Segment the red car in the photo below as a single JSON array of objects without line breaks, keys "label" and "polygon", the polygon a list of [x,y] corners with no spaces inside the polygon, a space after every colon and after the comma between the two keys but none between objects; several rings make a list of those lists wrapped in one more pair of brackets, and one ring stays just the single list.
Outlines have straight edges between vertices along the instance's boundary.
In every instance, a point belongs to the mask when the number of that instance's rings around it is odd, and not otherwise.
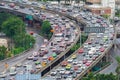
[{"label": "red car", "polygon": [[86,64],[87,63],[87,59],[84,59],[83,62],[83,64]]},{"label": "red car", "polygon": [[31,35],[33,35],[35,33],[31,31],[30,34]]},{"label": "red car", "polygon": [[11,8],[15,7],[15,4],[14,3],[10,3],[9,5]]},{"label": "red car", "polygon": [[87,41],[88,44],[91,44],[93,42],[91,41]]},{"label": "red car", "polygon": [[88,62],[87,61],[86,66],[90,66],[90,63]]},{"label": "red car", "polygon": [[82,48],[78,50],[78,53],[82,54],[84,51],[84,49]]},{"label": "red car", "polygon": [[100,50],[102,52],[104,52],[105,48],[101,47]]},{"label": "red car", "polygon": [[78,66],[74,66],[74,70],[78,70]]},{"label": "red car", "polygon": [[67,61],[63,61],[61,64],[61,66],[65,67],[66,65],[67,67],[68,62]]}]

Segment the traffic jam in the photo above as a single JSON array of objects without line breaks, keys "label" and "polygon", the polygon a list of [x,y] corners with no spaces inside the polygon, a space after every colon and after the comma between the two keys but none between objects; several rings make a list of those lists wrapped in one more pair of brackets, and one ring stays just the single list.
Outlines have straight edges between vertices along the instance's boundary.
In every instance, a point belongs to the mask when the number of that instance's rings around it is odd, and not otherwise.
[{"label": "traffic jam", "polygon": [[[34,73],[39,69],[39,70],[43,68],[49,64],[49,63],[53,61],[68,48],[69,48],[71,44],[73,44],[78,34],[78,30],[72,21],[69,21],[71,20],[63,16],[62,17],[56,14],[55,15],[53,14],[36,10],[35,11],[33,7],[29,8],[25,8],[18,6],[17,6],[13,3],[8,4],[2,3],[2,5],[0,7],[4,8],[4,7],[11,10],[21,12],[23,11],[23,14],[25,9],[26,12],[24,13],[28,13],[27,12],[38,17],[39,18],[43,20],[47,20],[50,21],[52,29],[53,29],[53,35],[51,39],[53,40],[49,41],[46,39],[44,39],[44,42],[42,46],[41,44],[41,47],[38,52],[33,52],[26,58],[27,59],[22,62],[23,63],[18,63],[13,66],[10,67],[8,71],[6,71],[2,72],[1,76],[0,77],[3,78],[8,79],[12,79],[10,80],[14,79],[16,74],[25,74],[29,73],[33,74]],[[27,69],[29,66],[31,69],[29,72]]]},{"label": "traffic jam", "polygon": [[[95,63],[98,58],[104,54],[111,45],[114,37],[114,30],[112,25],[105,19],[86,10],[79,10],[81,9],[73,6],[68,6],[66,7],[62,5],[60,6],[49,4],[45,4],[47,5],[46,8],[47,9],[59,12],[63,14],[66,14],[71,16],[77,19],[81,19],[90,27],[105,27],[105,32],[103,33],[91,33],[90,32],[89,37],[85,43],[78,49],[76,53],[72,54],[69,58],[60,63],[57,67],[51,70],[43,79],[45,78],[53,80],[72,80],[76,79],[76,77],[80,76],[81,73],[86,71],[93,63]],[[29,56],[26,59],[23,63],[16,64],[16,65],[11,67],[9,71],[10,72],[4,72],[4,73],[0,75],[4,78],[8,76],[10,76],[7,78],[14,78],[14,75],[18,74],[22,74],[29,72],[26,70],[26,68],[27,66],[32,65],[32,69],[33,70],[29,71],[31,73],[35,73],[36,70],[41,69],[46,66],[54,60],[59,57],[59,55],[63,52],[74,42],[79,31],[78,30],[74,24],[70,19],[63,16],[62,17],[57,14],[53,14],[42,11],[34,10],[34,8],[32,7],[28,9],[28,11],[43,20],[47,20],[50,21],[53,32],[52,40],[50,41],[49,41],[46,39],[44,39],[44,42],[38,52],[34,52]],[[16,11],[25,11],[20,8],[17,7]],[[8,5],[6,4],[2,3],[2,7]],[[13,8],[15,7],[11,7],[9,8]],[[40,6],[42,5],[41,3]]]}]

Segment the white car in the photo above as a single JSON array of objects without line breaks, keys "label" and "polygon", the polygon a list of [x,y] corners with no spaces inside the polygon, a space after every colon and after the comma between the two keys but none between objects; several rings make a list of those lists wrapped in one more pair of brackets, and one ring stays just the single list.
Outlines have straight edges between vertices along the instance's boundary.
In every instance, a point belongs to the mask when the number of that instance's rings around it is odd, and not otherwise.
[{"label": "white car", "polygon": [[10,76],[16,75],[17,74],[16,69],[16,67],[11,67],[10,70]]},{"label": "white car", "polygon": [[42,65],[40,64],[36,66],[36,69],[41,69],[42,67]]},{"label": "white car", "polygon": [[73,62],[73,59],[71,58],[67,60],[70,64],[71,63]]},{"label": "white car", "polygon": [[52,71],[50,72],[51,76],[55,76],[57,73],[57,71]]},{"label": "white car", "polygon": [[8,75],[4,72],[0,73],[0,78],[4,78]]}]

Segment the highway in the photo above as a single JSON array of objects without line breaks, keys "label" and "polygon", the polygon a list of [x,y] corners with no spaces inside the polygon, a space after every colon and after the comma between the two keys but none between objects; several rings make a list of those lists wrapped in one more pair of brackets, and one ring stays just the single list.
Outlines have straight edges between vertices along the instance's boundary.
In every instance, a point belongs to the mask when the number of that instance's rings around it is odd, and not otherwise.
[{"label": "highway", "polygon": [[[82,18],[83,21],[87,24],[91,26],[102,27],[100,26],[105,27],[105,31],[104,35],[103,33],[94,33],[89,36],[90,40],[89,38],[88,42],[84,43],[83,47],[81,49],[80,47],[80,52],[76,51],[76,53],[75,53],[67,60],[65,60],[69,62],[68,63],[65,67],[62,67],[59,65],[56,70],[51,71],[49,75],[48,73],[48,77],[56,79],[60,78],[58,79],[68,80],[66,79],[71,80],[75,78],[76,77],[71,76],[71,73],[73,76],[73,72],[77,77],[76,79],[80,78],[78,77],[86,73],[88,70],[89,69],[97,63],[105,54],[107,50],[111,47],[112,43],[114,30],[112,25],[108,24],[110,23],[104,19],[103,18],[86,11],[86,12],[76,9],[78,8],[73,8],[69,7],[70,9],[70,11],[65,11],[69,8],[63,8],[65,7],[61,5],[60,9],[59,6],[51,5],[47,5],[49,6],[48,9],[52,9],[63,14],[66,14],[78,19],[78,20]],[[74,34],[70,34],[73,35],[71,39],[75,38],[75,32],[77,31],[72,28],[72,30],[69,30]],[[55,19],[52,23],[57,20],[61,22],[61,20]],[[46,13],[46,15],[51,15],[47,13]],[[63,73],[62,75],[60,72],[60,71]],[[69,77],[66,77],[66,75],[68,76],[69,74]],[[70,20],[66,20],[67,22]],[[57,8],[57,9],[54,8],[58,7]],[[75,71],[74,69],[75,66]],[[58,46],[57,48],[59,48]],[[78,64],[79,62],[79,66]],[[76,68],[77,66],[77,70]],[[72,70],[72,74],[71,72]]]},{"label": "highway", "polygon": [[[0,62],[0,68],[1,66],[0,71],[1,73],[4,69],[5,71],[4,64],[7,63],[9,64],[9,67],[19,63],[26,59],[26,58],[34,52],[39,50],[40,49],[40,45],[42,45],[44,41],[44,38],[39,35],[36,33],[34,33],[38,36],[36,37],[35,38],[36,42],[33,49],[29,49],[31,50],[24,53],[23,54],[23,55],[18,56],[10,60],[5,60],[4,62]],[[28,29],[27,28],[27,32],[30,32],[32,30]]]},{"label": "highway", "polygon": [[[114,48],[111,49],[110,53],[112,58],[112,62],[111,65],[104,69],[99,72],[99,73],[104,74],[102,73],[107,74],[108,74],[112,72],[113,74],[117,74],[116,73],[115,71],[118,65],[116,59],[117,56],[120,56],[120,46],[119,48],[120,42],[120,38],[117,38],[114,43],[115,44],[117,44],[118,45],[116,49]],[[116,25],[116,29],[119,34],[120,31],[120,23],[119,21]]]},{"label": "highway", "polygon": [[[91,45],[86,43],[84,43],[83,47],[86,47],[84,48],[79,49],[84,51],[83,52],[79,54],[79,52],[76,52],[75,54],[68,59],[64,61],[68,61],[67,62],[65,66],[69,65],[70,66],[69,70],[65,67],[61,67],[61,65],[57,66],[56,69],[51,70],[51,72],[46,76],[51,78],[54,79],[59,79],[72,80],[73,78],[73,74],[77,75],[76,76],[85,72],[86,70],[87,72],[87,68],[88,68],[92,65],[93,67],[93,63],[97,63],[94,61],[93,62],[94,58],[96,61],[98,56],[99,59],[100,54],[103,55],[101,54],[105,55],[103,53],[105,53],[106,50],[107,52],[107,47],[111,46],[112,42],[112,40],[111,39],[114,32],[113,27],[111,27],[109,28],[110,24],[109,26],[109,22],[105,22],[108,24],[105,24],[101,23],[106,21],[102,20],[104,19],[100,17],[96,19],[97,15],[92,16],[94,15],[93,14],[85,12],[79,12],[79,10],[73,9],[76,11],[74,12],[74,10],[72,14],[72,10],[71,12],[68,13],[72,16],[75,17],[77,17],[79,19],[78,17],[83,17],[83,21],[87,22],[90,25],[94,26],[94,24],[98,27],[102,25],[98,25],[100,24],[104,24],[101,26],[103,26],[106,27],[105,34],[99,33],[94,33],[93,35],[89,36],[90,38],[90,40],[87,40],[91,42]],[[93,59],[90,59],[90,55],[88,51],[89,50],[90,52],[90,48],[92,51],[92,48],[95,48],[95,53],[93,52],[91,52],[95,55],[93,57],[91,54],[92,58]],[[64,14],[68,14],[67,11],[63,11],[66,9],[62,8],[59,11],[59,8],[57,7],[57,11],[60,12]],[[104,37],[107,36],[108,38],[108,39],[105,43],[104,41]],[[99,50],[100,49],[104,49],[102,50],[104,51],[101,53],[101,50],[100,51],[100,52],[98,52]],[[52,7],[51,9],[55,10],[56,6],[53,7],[55,8]],[[101,45],[100,44],[106,45],[103,48]],[[103,41],[99,39],[101,38],[103,37]],[[96,51],[97,51],[97,55],[99,53],[99,56],[94,54],[96,54]],[[75,59],[73,59],[73,56],[74,56],[76,55]],[[73,67],[77,67],[75,72],[74,68],[75,70],[75,68]],[[86,59],[87,61],[84,64],[84,62]],[[90,21],[91,19],[92,17],[92,21]],[[109,29],[109,33],[107,30]],[[73,13],[75,14],[73,16]],[[88,49],[85,48],[89,47],[88,48]],[[72,70],[72,74],[71,72]],[[69,74],[69,78],[68,76]],[[76,79],[78,79],[77,77]],[[84,55],[86,56],[83,56]]]},{"label": "highway", "polygon": [[[52,41],[46,44],[46,42],[43,43],[45,44],[41,46],[38,43],[36,51],[31,51],[31,55],[30,53],[29,56],[27,55],[28,57],[30,56],[31,57],[33,55],[38,57],[34,57],[38,59],[36,61],[40,61],[42,63],[43,60],[48,62],[47,63],[47,64],[51,62],[51,61],[48,60],[48,57],[50,57],[52,53],[53,53],[57,50],[55,49],[61,48],[58,50],[62,50],[60,52],[66,51],[65,50],[66,48],[70,49],[71,42],[73,45],[73,41],[75,41],[76,36],[77,38],[78,33],[77,29],[75,27],[72,22],[70,22],[70,20],[66,18],[64,18],[65,22],[58,16],[60,15],[57,15],[55,16],[49,13],[41,12],[39,16],[39,13],[37,13],[37,17],[38,15],[40,19],[43,18],[41,19],[46,19],[50,20],[50,22],[52,25],[53,30],[55,27],[55,35],[53,39],[52,40]],[[14,63],[15,66],[17,64],[23,63],[22,64],[24,67],[27,63],[27,65],[32,65],[33,69],[32,70],[36,69],[35,61],[28,60],[26,60],[26,56],[24,59],[23,57],[22,61],[19,61],[19,63],[15,63],[13,62],[17,62],[15,59],[14,61],[14,59],[7,62],[9,65],[14,66],[10,64],[13,64]],[[40,51],[39,55],[42,51],[46,50],[45,51],[47,50],[48,52],[44,57],[40,57],[39,59],[38,54],[32,54],[39,51]],[[21,72],[25,73],[24,70],[25,72],[25,68],[21,67],[17,68],[16,69],[17,73],[21,73]],[[20,9],[16,11],[20,12],[19,11],[24,13],[24,10],[20,10]],[[9,6],[4,7],[8,9],[9,9],[9,7]],[[53,43],[54,46],[51,46],[51,42]],[[30,14],[29,11],[30,13],[29,9],[27,14]],[[68,25],[70,24],[68,24],[69,22],[73,24]],[[59,45],[56,41],[60,42]],[[14,10],[15,9],[11,9],[10,7],[10,10]],[[44,46],[44,49],[42,50],[41,50],[43,47]],[[62,44],[67,44],[65,45],[60,45]],[[7,80],[9,77],[11,76],[7,77]],[[28,10],[26,9],[25,9],[26,11]],[[65,23],[66,21],[67,23],[67,24]],[[61,22],[63,24],[60,24]],[[9,75],[9,73],[6,74]],[[4,8],[3,5],[2,7]],[[51,49],[48,48],[53,48]],[[59,21],[60,23],[58,23]],[[59,32],[59,36],[58,34]],[[40,47],[38,47],[39,45]],[[43,14],[45,15],[42,15]],[[43,16],[40,16],[41,15]],[[19,59],[21,60],[20,58]]]}]

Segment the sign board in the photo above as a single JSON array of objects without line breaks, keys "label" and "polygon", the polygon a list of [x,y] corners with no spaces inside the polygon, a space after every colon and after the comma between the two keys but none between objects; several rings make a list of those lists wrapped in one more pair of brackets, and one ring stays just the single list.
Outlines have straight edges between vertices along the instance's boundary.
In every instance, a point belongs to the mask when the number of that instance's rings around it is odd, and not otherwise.
[{"label": "sign board", "polygon": [[40,80],[41,76],[39,73],[39,75],[37,74],[18,74],[15,76],[15,80]]},{"label": "sign board", "polygon": [[105,31],[105,27],[85,27],[84,30],[85,33],[104,33]]}]

